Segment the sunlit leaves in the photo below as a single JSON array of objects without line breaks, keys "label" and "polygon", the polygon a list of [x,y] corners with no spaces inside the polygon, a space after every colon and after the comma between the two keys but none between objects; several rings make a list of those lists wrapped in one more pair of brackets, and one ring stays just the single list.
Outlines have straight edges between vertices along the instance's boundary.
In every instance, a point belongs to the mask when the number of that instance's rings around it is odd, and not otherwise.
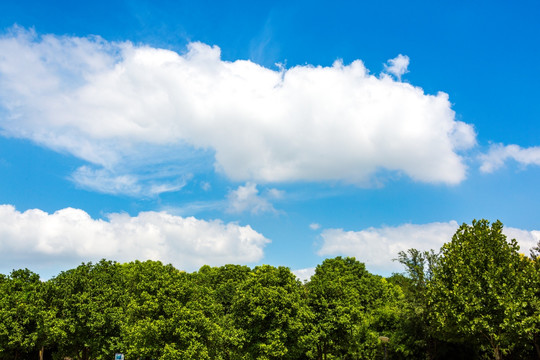
[{"label": "sunlit leaves", "polygon": [[502,233],[502,224],[498,221],[490,225],[486,220],[473,221],[472,225],[461,225],[451,241],[442,247],[440,259],[428,288],[430,301],[435,311],[431,313],[433,320],[442,334],[456,340],[477,344],[487,350],[491,349],[496,360],[520,343],[526,316],[520,304],[527,301],[527,269],[530,262],[518,253],[519,248],[515,240],[508,240]]}]

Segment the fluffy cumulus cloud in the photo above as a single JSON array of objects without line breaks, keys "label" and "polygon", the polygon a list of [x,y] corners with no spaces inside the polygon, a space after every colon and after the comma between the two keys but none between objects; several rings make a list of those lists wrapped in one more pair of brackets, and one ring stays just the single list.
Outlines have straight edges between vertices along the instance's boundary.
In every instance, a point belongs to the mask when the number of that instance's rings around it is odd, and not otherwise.
[{"label": "fluffy cumulus cloud", "polygon": [[406,56],[399,54],[396,58],[388,60],[388,63],[384,66],[387,73],[395,76],[399,80],[401,80],[401,76],[408,72],[407,68],[410,60],[408,56]]},{"label": "fluffy cumulus cloud", "polygon": [[276,189],[270,189],[261,195],[258,190],[256,184],[249,182],[242,186],[240,186],[235,190],[230,191],[227,196],[228,200],[228,212],[235,213],[251,212],[253,214],[258,214],[270,212],[271,213],[278,213],[269,200],[277,199],[282,197],[282,192]]},{"label": "fluffy cumulus cloud", "polygon": [[504,166],[505,162],[509,160],[513,160],[524,166],[531,165],[535,165],[540,166],[540,147],[536,147],[522,148],[517,145],[513,145],[493,144],[487,153],[480,156],[481,164],[480,170],[486,173],[490,173]]},{"label": "fluffy cumulus cloud", "polygon": [[540,231],[536,230],[531,231],[515,228],[508,227],[510,228],[504,228],[503,231],[508,238],[516,239],[520,246],[520,252],[524,254],[529,255],[531,249],[537,245],[540,241]]},{"label": "fluffy cumulus cloud", "polygon": [[[475,145],[476,136],[472,126],[456,120],[446,93],[428,95],[420,88],[398,80],[406,71],[409,59],[403,55],[391,60],[385,71],[397,77],[371,75],[360,60],[347,64],[338,61],[329,67],[306,65],[277,70],[266,68],[246,60],[222,61],[219,47],[196,42],[189,44],[184,54],[125,42],[108,42],[98,37],[41,36],[31,31],[15,28],[0,37],[0,129],[4,135],[29,139],[50,148],[70,153],[89,162],[88,167],[78,170],[73,178],[85,186],[112,192],[152,192],[144,182],[165,183],[163,188],[155,187],[153,191],[177,189],[178,180],[198,170],[194,168],[206,164],[235,181],[275,182],[336,180],[364,185],[371,183],[380,172],[396,172],[422,182],[457,184],[466,177],[466,167],[459,152]],[[141,179],[139,170],[166,165],[173,169],[165,178],[151,173]],[[109,175],[105,181],[97,183],[92,175],[104,171]]]},{"label": "fluffy cumulus cloud", "polygon": [[[393,227],[370,228],[358,231],[345,231],[341,229],[326,229],[321,234],[323,242],[318,254],[322,256],[333,256],[338,255],[353,256],[365,263],[368,269],[380,273],[402,272],[404,268],[398,263],[393,261],[400,251],[405,251],[411,248],[422,250],[433,249],[437,252],[444,243],[450,241],[459,226],[455,220],[448,222],[439,222],[424,224],[409,224]],[[540,239],[540,231],[529,231],[512,228],[504,228],[504,232],[507,237],[516,239],[520,245],[521,252],[527,255],[529,251]]]},{"label": "fluffy cumulus cloud", "polygon": [[303,282],[306,281],[310,280],[310,279],[315,273],[315,268],[303,268],[305,269],[292,270],[293,274],[300,280]]},{"label": "fluffy cumulus cloud", "polygon": [[28,264],[29,269],[38,269],[48,263],[54,263],[58,266],[74,266],[83,261],[96,261],[103,258],[124,262],[128,261],[152,259],[172,264],[181,269],[192,271],[205,264],[218,266],[228,263],[249,263],[261,260],[264,254],[264,246],[270,241],[249,226],[243,226],[233,223],[224,223],[218,220],[208,221],[187,217],[174,216],[164,212],[142,212],[134,217],[124,214],[116,213],[108,215],[107,220],[93,219],[83,210],[70,208],[63,209],[51,214],[36,209],[19,212],[11,205],[0,205],[0,261],[3,272],[10,271],[12,267]]}]

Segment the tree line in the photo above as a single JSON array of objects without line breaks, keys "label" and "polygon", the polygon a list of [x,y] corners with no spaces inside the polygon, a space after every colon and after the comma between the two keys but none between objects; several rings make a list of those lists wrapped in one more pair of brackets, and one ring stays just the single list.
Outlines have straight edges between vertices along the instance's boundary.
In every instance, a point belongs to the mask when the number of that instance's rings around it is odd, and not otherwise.
[{"label": "tree line", "polygon": [[437,252],[412,249],[399,253],[397,260],[404,265],[404,272],[385,278],[368,272],[363,263],[347,256],[323,260],[309,281],[301,283],[287,267],[226,265],[219,267],[204,266],[194,273],[188,273],[156,261],[136,261],[124,264],[103,260],[97,263],[84,263],[47,281],[41,281],[38,275],[27,269],[14,270],[8,275],[0,275],[0,359],[114,359],[115,353],[124,353],[126,359],[214,359],[227,360],[314,359],[318,360],[347,359],[486,359],[540,359],[540,244],[527,256],[520,253],[516,240],[508,240],[502,232],[502,223],[483,220],[461,225],[451,240]]}]

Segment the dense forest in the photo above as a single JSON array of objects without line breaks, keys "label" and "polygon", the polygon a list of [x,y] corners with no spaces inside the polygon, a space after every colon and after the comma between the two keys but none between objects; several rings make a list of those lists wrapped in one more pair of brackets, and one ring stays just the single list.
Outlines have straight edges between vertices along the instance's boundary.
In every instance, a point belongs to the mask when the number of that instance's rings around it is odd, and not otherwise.
[{"label": "dense forest", "polygon": [[8,275],[0,275],[0,359],[115,359],[115,353],[124,353],[126,359],[224,359],[318,359],[456,359],[540,359],[540,259],[538,246],[526,255],[520,253],[516,241],[507,239],[502,233],[502,223],[483,220],[462,225],[438,252],[413,249],[399,253],[396,260],[403,264],[404,272],[387,278],[369,273],[363,264],[353,258],[339,257],[322,261],[308,282],[301,283],[287,267],[226,265],[219,267],[204,266],[194,273],[187,273],[156,261],[134,262],[122,264],[104,260],[95,264],[87,263],[61,273],[47,281],[41,281],[38,275],[27,269],[13,271]]}]

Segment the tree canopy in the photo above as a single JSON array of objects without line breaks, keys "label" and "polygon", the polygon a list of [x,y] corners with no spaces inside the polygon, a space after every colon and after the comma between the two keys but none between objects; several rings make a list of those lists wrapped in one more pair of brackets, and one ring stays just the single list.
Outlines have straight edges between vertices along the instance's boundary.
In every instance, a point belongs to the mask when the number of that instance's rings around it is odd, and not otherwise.
[{"label": "tree canopy", "polygon": [[517,242],[504,236],[501,223],[482,220],[462,225],[440,251],[411,249],[397,254],[397,259],[404,267],[404,272],[386,278],[370,273],[362,262],[350,257],[327,258],[317,266],[311,280],[301,283],[287,267],[264,265],[251,268],[242,265],[204,266],[194,273],[187,273],[157,261],[136,261],[124,264],[103,260],[97,263],[84,263],[47,281],[41,281],[38,275],[27,269],[16,270],[6,275],[0,274],[0,359],[57,359],[90,360],[113,359],[115,353],[124,353],[127,360],[140,359],[294,360],[383,359],[383,345],[390,359],[540,359],[540,244],[527,256],[520,254]]},{"label": "tree canopy", "polygon": [[431,316],[439,331],[447,337],[455,340],[477,344],[483,349],[490,348],[495,359],[501,359],[503,354],[508,354],[515,346],[519,346],[526,331],[524,326],[527,316],[526,311],[530,281],[529,274],[530,260],[519,254],[519,247],[515,239],[508,240],[502,232],[502,223],[498,221],[490,225],[487,220],[473,221],[472,225],[463,224],[450,241],[442,247],[438,264],[434,270],[433,279],[429,284],[429,297],[434,309]]}]

